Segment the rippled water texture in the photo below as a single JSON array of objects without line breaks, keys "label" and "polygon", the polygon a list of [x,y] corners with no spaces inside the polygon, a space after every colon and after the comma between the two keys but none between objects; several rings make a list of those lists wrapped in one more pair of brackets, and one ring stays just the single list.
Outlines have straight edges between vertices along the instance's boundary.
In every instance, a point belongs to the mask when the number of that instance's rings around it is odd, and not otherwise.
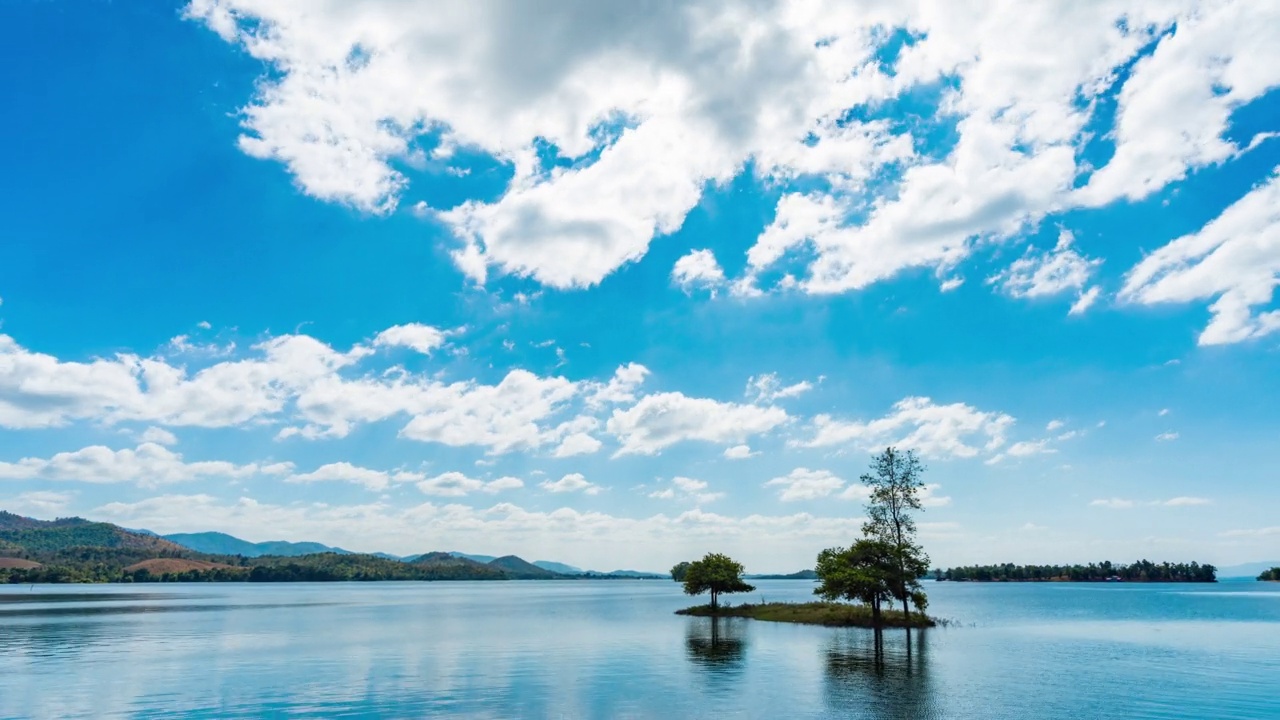
[{"label": "rippled water texture", "polygon": [[[1280,718],[1280,586],[1232,581],[1210,586],[927,583],[933,614],[958,620],[955,626],[913,633],[909,651],[902,631],[887,632],[879,649],[871,631],[676,617],[672,611],[689,603],[674,583],[657,581],[0,587],[0,717],[418,717],[444,714],[470,717],[1031,718]],[[763,581],[751,600],[809,599],[811,584],[798,581]]]}]

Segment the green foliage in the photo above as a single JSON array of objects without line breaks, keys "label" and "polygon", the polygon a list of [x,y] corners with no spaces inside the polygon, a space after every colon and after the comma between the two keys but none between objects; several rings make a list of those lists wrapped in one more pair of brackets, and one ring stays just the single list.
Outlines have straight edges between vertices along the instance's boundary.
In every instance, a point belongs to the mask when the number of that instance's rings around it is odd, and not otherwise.
[{"label": "green foliage", "polygon": [[1274,567],[1265,571],[1258,576],[1257,580],[1262,581],[1267,581],[1280,582],[1280,567]]},{"label": "green foliage", "polygon": [[684,583],[690,564],[688,561],[683,561],[673,566],[670,572],[672,579],[676,582]]},{"label": "green foliage", "polygon": [[916,525],[912,513],[923,511],[920,495],[925,487],[921,477],[925,469],[912,450],[902,452],[890,446],[872,460],[872,473],[863,474],[860,479],[872,490],[867,507],[867,519],[862,528],[865,538],[883,543],[888,549],[887,555],[895,569],[886,581],[891,595],[902,604],[904,614],[908,611],[909,602],[921,610],[927,606],[927,597],[918,580],[928,572],[929,558],[916,539]]},{"label": "green foliage", "polygon": [[1129,565],[1114,564],[1109,561],[1084,565],[1016,565],[1012,563],[994,565],[957,567],[933,573],[936,579],[950,581],[1005,582],[1064,581],[1077,582],[1098,582],[1112,580],[1135,582],[1216,582],[1216,569],[1213,565],[1196,563],[1153,563],[1144,559]]},{"label": "green foliage", "polygon": [[709,553],[700,560],[689,562],[684,574],[684,592],[689,595],[698,595],[709,591],[711,595],[711,607],[717,607],[718,595],[753,591],[755,587],[743,581],[742,577],[744,570],[743,566],[725,555],[716,553]]},{"label": "green foliage", "polygon": [[892,600],[898,568],[894,546],[881,540],[861,539],[849,548],[832,548],[824,550],[818,556],[816,570],[820,584],[813,592],[829,601],[844,600],[864,603],[870,608],[877,627],[881,613],[881,604]]}]

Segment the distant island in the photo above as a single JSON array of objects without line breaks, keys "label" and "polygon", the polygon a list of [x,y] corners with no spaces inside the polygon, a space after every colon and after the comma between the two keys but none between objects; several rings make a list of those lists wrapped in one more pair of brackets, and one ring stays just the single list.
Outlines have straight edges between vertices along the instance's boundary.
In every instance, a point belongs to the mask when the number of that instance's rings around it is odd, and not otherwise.
[{"label": "distant island", "polygon": [[934,580],[960,582],[1161,582],[1213,583],[1217,581],[1215,565],[1196,563],[1153,563],[1144,559],[1128,565],[1114,564],[1109,561],[1084,565],[1017,565],[1012,563],[992,565],[979,565],[933,570]]},{"label": "distant island", "polygon": [[1261,573],[1257,579],[1259,581],[1280,582],[1280,567],[1274,567]]},{"label": "distant island", "polygon": [[668,576],[623,570],[606,573],[587,571],[547,560],[532,564],[514,555],[494,557],[437,551],[402,558],[386,554],[361,554],[316,543],[250,543],[222,533],[202,533],[165,536],[75,517],[45,521],[0,511],[0,583],[219,582],[516,580],[613,579],[656,579]]}]

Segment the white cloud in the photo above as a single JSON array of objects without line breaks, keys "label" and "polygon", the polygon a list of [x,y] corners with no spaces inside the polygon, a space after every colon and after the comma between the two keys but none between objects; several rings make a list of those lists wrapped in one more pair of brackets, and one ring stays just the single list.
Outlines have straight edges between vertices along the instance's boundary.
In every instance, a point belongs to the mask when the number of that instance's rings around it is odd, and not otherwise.
[{"label": "white cloud", "polygon": [[583,494],[590,495],[598,494],[602,488],[586,480],[582,473],[571,473],[565,475],[556,481],[545,480],[538,486],[551,493],[565,493],[581,491]]},{"label": "white cloud", "polygon": [[1086,293],[1085,288],[1094,270],[1103,261],[1085,258],[1073,248],[1074,237],[1069,231],[1062,229],[1057,244],[1051,252],[1040,252],[1029,248],[1024,256],[1014,262],[1005,270],[988,279],[988,284],[998,284],[1003,291],[1016,298],[1034,298],[1051,296],[1070,291],[1076,292],[1079,296],[1070,313],[1077,314],[1084,312],[1096,299],[1099,292],[1098,288],[1092,288]]},{"label": "white cloud", "polygon": [[166,446],[177,444],[178,440],[174,434],[162,428],[152,426],[147,428],[138,438],[143,442],[153,443]]},{"label": "white cloud", "polygon": [[1065,422],[1059,419],[1055,419],[1050,421],[1046,426],[1046,432],[1053,432],[1065,426]]},{"label": "white cloud", "polygon": [[1101,288],[1095,285],[1084,291],[1072,305],[1068,314],[1073,316],[1083,314],[1091,307],[1095,304],[1101,293]]},{"label": "white cloud", "polygon": [[1280,536],[1280,526],[1272,526],[1270,527],[1247,529],[1238,529],[1230,530],[1220,534],[1225,537],[1265,537]]},{"label": "white cloud", "polygon": [[796,397],[813,389],[813,384],[807,381],[784,386],[776,373],[768,373],[749,378],[745,395],[757,402],[772,402],[776,400]]},{"label": "white cloud", "polygon": [[1177,29],[1162,39],[1151,55],[1138,61],[1120,92],[1115,132],[1116,149],[1108,164],[1096,172],[1078,193],[1081,203],[1098,206],[1119,198],[1139,200],[1186,176],[1189,170],[1225,161],[1242,151],[1223,136],[1229,125],[1232,111],[1280,84],[1280,49],[1275,28],[1280,27],[1280,8],[1272,3],[1238,0],[1234,2],[1192,3],[1177,21]]},{"label": "white cloud", "polygon": [[393,326],[379,333],[373,341],[374,346],[381,347],[406,347],[425,355],[429,355],[435,350],[443,346],[447,338],[447,333],[433,327],[418,323]]},{"label": "white cloud", "polygon": [[739,441],[767,432],[784,423],[789,417],[781,408],[723,402],[705,398],[692,398],[677,392],[669,392],[646,396],[629,409],[615,409],[605,427],[623,443],[617,454],[654,454],[678,442],[692,440],[720,443]]},{"label": "white cloud", "polygon": [[[375,470],[354,465],[348,462],[343,461],[326,464],[309,473],[293,474],[286,478],[286,482],[295,483],[330,482],[346,482],[362,486],[372,491],[381,491],[389,487],[394,475],[385,471]],[[395,480],[406,481],[418,478],[410,473],[399,473]]]},{"label": "white cloud", "polygon": [[943,281],[940,285],[940,291],[944,293],[953,291],[953,290],[957,289],[964,284],[964,278],[954,277]]},{"label": "white cloud", "polygon": [[1173,441],[1179,438],[1179,433],[1170,431],[1171,432],[1165,432],[1158,435],[1155,438],[1156,441],[1161,442]]},{"label": "white cloud", "polygon": [[779,487],[779,499],[785,502],[817,499],[829,496],[844,487],[845,481],[827,470],[811,470],[801,467],[794,470],[785,476],[773,478],[765,483],[764,487]]},{"label": "white cloud", "polygon": [[1170,413],[1170,409],[1168,408],[1164,408],[1159,411],[1158,411],[1157,415],[1162,417],[1166,416]]},{"label": "white cloud", "polygon": [[416,484],[418,488],[423,494],[445,497],[462,497],[474,492],[483,492],[489,494],[495,494],[502,491],[522,488],[524,484],[522,480],[508,476],[489,481],[471,478],[462,473],[456,472],[448,472],[434,477],[422,480]]},{"label": "white cloud", "polygon": [[682,257],[674,264],[671,275],[672,281],[687,293],[695,289],[704,289],[711,290],[713,295],[716,289],[725,283],[725,275],[713,253],[709,249],[694,250]]},{"label": "white cloud", "polygon": [[271,539],[310,540],[361,551],[382,551],[405,554],[453,546],[494,554],[517,553],[556,558],[579,565],[660,569],[713,545],[752,567],[785,567],[810,560],[814,549],[844,543],[859,531],[862,517],[820,517],[809,514],[728,516],[695,509],[676,514],[634,518],[563,508],[534,512],[506,502],[485,508],[430,503],[398,508],[382,500],[354,506],[311,503],[270,504],[247,497],[225,500],[206,494],[157,496],[134,502],[112,502],[92,510],[89,516],[164,533],[216,530],[254,541]]},{"label": "white cloud", "polygon": [[813,438],[797,444],[808,447],[822,447],[852,444],[864,449],[893,445],[915,450],[925,457],[973,457],[984,451],[993,451],[1005,444],[1005,435],[1014,423],[1014,417],[998,412],[984,412],[963,403],[940,405],[925,397],[908,397],[896,403],[890,415],[871,421],[842,421],[825,414],[816,416],[812,423]]},{"label": "white cloud", "polygon": [[32,457],[23,458],[17,462],[0,462],[0,479],[40,479],[94,483],[117,483],[132,482],[145,487],[204,479],[234,479],[260,474],[266,469],[277,475],[281,467],[278,463],[265,468],[253,463],[243,465],[222,461],[185,462],[182,455],[155,443],[144,442],[133,449],[113,450],[104,446],[95,445],[71,452],[61,452],[47,459]]},{"label": "white cloud", "polygon": [[33,491],[21,493],[15,497],[4,500],[0,500],[0,504],[7,510],[21,514],[27,513],[45,518],[50,518],[60,515],[70,504],[77,495],[73,492]]},{"label": "white cloud", "polygon": [[1211,504],[1211,500],[1205,498],[1195,497],[1181,496],[1158,502],[1163,506],[1172,507],[1199,506]]},{"label": "white cloud", "polygon": [[692,500],[699,505],[711,502],[724,497],[724,493],[707,492],[708,483],[704,481],[680,476],[672,477],[670,486],[649,493],[649,497],[659,499],[678,499]]},{"label": "white cloud", "polygon": [[[376,0],[360,3],[284,3],[267,0],[192,0],[186,13],[271,67],[243,114],[242,151],[284,163],[305,193],[372,212],[390,212],[411,180],[394,166],[430,163],[445,173],[464,173],[452,162],[459,147],[490,155],[512,169],[504,193],[492,202],[471,201],[437,214],[462,241],[454,260],[468,275],[482,280],[492,268],[560,287],[588,286],[646,253],[652,238],[678,229],[709,184],[723,183],[749,165],[764,182],[785,187],[795,179],[816,179],[829,191],[807,195],[783,191],[774,222],[751,248],[749,279],[804,243],[815,250],[802,289],[826,293],[858,288],[911,267],[954,267],[979,240],[1009,238],[1057,209],[1145,196],[1196,167],[1230,158],[1238,150],[1222,137],[1232,111],[1277,83],[1276,10],[1268,3],[999,4],[963,9],[946,2],[754,4],[698,2],[606,13],[589,4],[550,8]],[[941,159],[916,154],[913,136],[880,120],[850,120],[850,108],[876,108],[915,89],[949,85],[938,118],[955,121],[956,145]],[[1074,192],[1088,122],[1122,66],[1156,38],[1155,53],[1137,62],[1120,95],[1115,157]],[[890,30],[905,28],[921,39],[902,49],[890,72],[875,59]],[[553,168],[538,156],[550,149],[565,162]],[[893,165],[895,182],[868,183]]]},{"label": "white cloud", "polygon": [[952,499],[950,496],[942,496],[938,494],[941,488],[940,484],[933,483],[925,485],[919,496],[922,506],[926,508],[935,507],[942,507],[950,504]]},{"label": "white cloud", "polygon": [[1147,256],[1128,273],[1120,295],[1122,299],[1147,305],[1218,298],[1210,305],[1211,319],[1199,337],[1200,345],[1228,344],[1263,336],[1280,329],[1280,310],[1255,313],[1255,308],[1269,303],[1280,280],[1280,172],[1279,168],[1267,181],[1230,206],[1197,232],[1176,239]]},{"label": "white cloud", "polygon": [[1095,499],[1089,503],[1090,506],[1111,508],[1112,509],[1125,509],[1133,507],[1135,503],[1131,500],[1118,498],[1110,498],[1108,499]]},{"label": "white cloud", "polygon": [[604,384],[594,383],[588,385],[585,391],[587,407],[598,408],[608,404],[617,404],[634,402],[636,391],[651,372],[644,366],[634,362],[627,365],[618,367],[609,382]]},{"label": "white cloud", "polygon": [[602,446],[602,442],[586,433],[575,433],[565,437],[563,441],[557,447],[553,453],[553,457],[561,458],[594,453]]},{"label": "white cloud", "polygon": [[753,452],[748,444],[740,444],[724,449],[723,456],[728,459],[735,460],[746,459],[761,454],[758,452]]}]

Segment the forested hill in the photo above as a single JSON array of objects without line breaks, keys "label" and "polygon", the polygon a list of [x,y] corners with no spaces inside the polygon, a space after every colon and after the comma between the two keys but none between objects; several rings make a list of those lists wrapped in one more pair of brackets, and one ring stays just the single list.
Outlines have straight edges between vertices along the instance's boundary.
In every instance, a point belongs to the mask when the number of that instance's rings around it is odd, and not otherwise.
[{"label": "forested hill", "polygon": [[0,544],[21,549],[28,552],[55,552],[81,547],[142,550],[153,552],[155,556],[186,553],[186,549],[174,543],[159,537],[133,532],[109,523],[93,522],[77,517],[45,521],[38,520],[0,511]]},{"label": "forested hill", "polygon": [[933,571],[933,579],[943,581],[1003,582],[1034,582],[1041,581],[1076,582],[1100,582],[1113,581],[1136,582],[1216,582],[1216,569],[1213,565],[1196,563],[1158,563],[1142,560],[1128,565],[1105,562],[1082,565],[1024,565],[1008,564],[967,566]]}]

